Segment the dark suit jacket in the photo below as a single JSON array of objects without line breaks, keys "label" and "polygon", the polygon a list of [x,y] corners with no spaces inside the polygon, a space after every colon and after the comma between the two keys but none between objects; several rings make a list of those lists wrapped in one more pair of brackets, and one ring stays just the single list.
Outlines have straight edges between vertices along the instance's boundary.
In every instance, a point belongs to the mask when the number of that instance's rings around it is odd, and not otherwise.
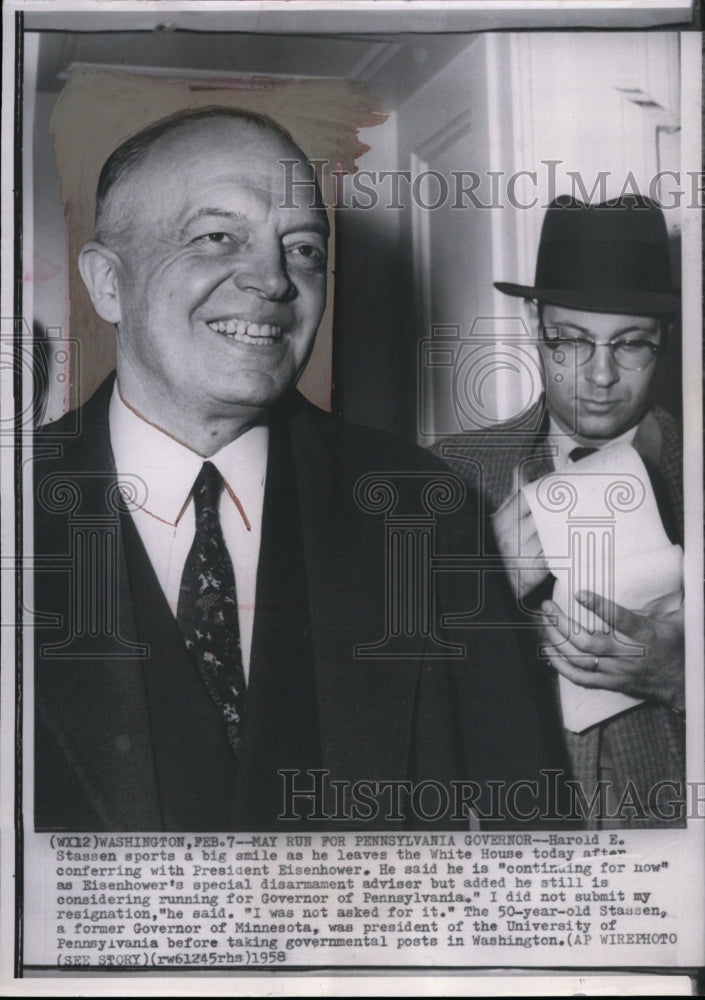
[{"label": "dark suit jacket", "polygon": [[[551,686],[543,688],[544,708],[544,729],[555,737],[560,734],[568,767],[589,795],[597,780],[601,752],[607,743],[614,763],[616,792],[619,800],[628,790],[628,783],[632,782],[641,803],[647,804],[649,791],[658,781],[684,782],[684,722],[666,707],[647,702],[581,734],[558,730],[552,723],[560,717],[555,689]],[[548,437],[548,418],[541,401],[522,418],[521,425],[506,423],[486,432],[465,433],[438,441],[431,449],[475,491],[483,497],[487,515],[493,513],[511,493],[513,469],[521,463],[532,481],[553,471],[552,452]],[[683,456],[681,430],[675,419],[659,407],[647,413],[639,427],[634,443],[649,470],[665,526],[673,542],[683,544]],[[645,817],[634,815],[617,825],[654,827],[674,825],[672,820],[650,813]],[[536,650],[536,638],[527,643],[530,660]],[[659,810],[666,815],[671,811],[663,797]],[[684,825],[680,813],[674,823]],[[554,745],[554,754],[560,754],[561,748]]]},{"label": "dark suit jacket", "polygon": [[[183,660],[184,647],[128,513],[121,511],[108,435],[109,379],[80,411],[41,431],[35,447],[36,606],[45,626],[38,628],[35,676],[35,820],[37,829],[155,830],[160,829],[273,829],[281,826],[281,768],[309,766],[327,770],[324,813],[304,821],[304,826],[354,826],[354,818],[330,820],[341,800],[333,798],[330,781],[473,781],[533,779],[550,761],[512,632],[506,629],[466,631],[446,638],[467,644],[467,656],[462,660],[425,659],[417,646],[395,659],[359,658],[354,647],[381,639],[390,610],[385,608],[386,554],[384,517],[363,510],[355,498],[355,485],[365,473],[409,471],[424,477],[448,470],[420,449],[405,446],[377,431],[348,425],[293,395],[274,414],[267,479],[248,708],[253,697],[258,707],[244,743],[252,746],[235,774],[223,729],[195,671]],[[445,552],[463,552],[478,514],[469,500],[459,516],[439,517],[437,545]],[[479,595],[474,574],[446,574],[436,603],[452,610],[471,608]],[[374,827],[425,822],[435,809],[429,798],[417,820],[390,815],[384,795],[382,812],[359,810],[357,819]],[[489,620],[503,620],[502,599],[490,584],[483,595]],[[98,626],[80,617],[89,603],[101,620]],[[290,622],[292,634],[276,635],[282,614]],[[288,584],[286,573],[300,556],[300,574]],[[311,789],[313,778],[303,775],[295,785]],[[297,521],[288,535],[277,525]],[[101,553],[92,560],[84,557],[91,546]],[[268,674],[270,654],[279,666]],[[287,471],[272,467],[280,459]]]}]

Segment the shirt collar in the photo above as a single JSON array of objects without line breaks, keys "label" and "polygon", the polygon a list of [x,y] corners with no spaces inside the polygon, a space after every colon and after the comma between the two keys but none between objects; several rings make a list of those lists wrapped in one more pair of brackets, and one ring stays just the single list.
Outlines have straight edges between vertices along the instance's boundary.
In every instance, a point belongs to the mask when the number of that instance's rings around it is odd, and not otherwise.
[{"label": "shirt collar", "polygon": [[[555,470],[561,471],[568,466],[570,452],[576,447],[586,445],[562,431],[551,415],[549,415],[549,436],[551,444],[558,450],[553,458]],[[592,446],[598,449],[610,448],[619,444],[631,444],[635,438],[639,425],[636,425],[617,437],[600,443],[596,442]]]},{"label": "shirt collar", "polygon": [[[109,413],[110,438],[118,476],[140,477],[146,488],[146,500],[139,505],[143,510],[162,521],[176,525],[188,503],[191,490],[205,458],[142,417],[121,398],[116,380],[110,402]],[[268,449],[268,428],[264,425],[256,425],[222,448],[208,459],[218,468],[248,528],[251,519],[246,512],[260,510],[265,481]]]}]

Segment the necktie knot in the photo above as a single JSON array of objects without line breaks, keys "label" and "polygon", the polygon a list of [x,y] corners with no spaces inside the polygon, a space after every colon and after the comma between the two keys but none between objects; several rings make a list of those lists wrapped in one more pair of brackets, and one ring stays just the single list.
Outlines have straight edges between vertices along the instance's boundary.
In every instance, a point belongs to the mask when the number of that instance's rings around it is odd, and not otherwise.
[{"label": "necktie knot", "polygon": [[595,453],[599,449],[592,447],[583,447],[579,446],[571,450],[569,457],[571,461],[576,462]]},{"label": "necktie knot", "polygon": [[204,519],[217,514],[220,496],[224,485],[222,477],[215,465],[209,461],[205,461],[193,485],[192,494],[194,502],[196,522],[201,524]]}]

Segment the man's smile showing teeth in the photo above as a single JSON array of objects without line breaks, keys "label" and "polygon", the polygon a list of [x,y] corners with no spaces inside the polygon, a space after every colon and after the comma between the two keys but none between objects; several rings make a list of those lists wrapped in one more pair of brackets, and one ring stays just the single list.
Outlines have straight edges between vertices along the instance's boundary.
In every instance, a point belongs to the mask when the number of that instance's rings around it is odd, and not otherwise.
[{"label": "man's smile showing teeth", "polygon": [[211,330],[239,342],[260,345],[278,342],[282,336],[281,328],[273,324],[266,323],[260,324],[240,319],[231,319],[212,321],[207,324]]}]

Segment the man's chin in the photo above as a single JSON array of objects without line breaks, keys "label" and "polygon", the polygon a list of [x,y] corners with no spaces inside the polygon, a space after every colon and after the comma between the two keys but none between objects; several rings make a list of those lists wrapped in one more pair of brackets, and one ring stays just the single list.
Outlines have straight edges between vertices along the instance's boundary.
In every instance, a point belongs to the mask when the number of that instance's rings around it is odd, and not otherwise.
[{"label": "man's chin", "polygon": [[630,425],[612,421],[607,423],[607,422],[595,419],[591,420],[579,420],[576,432],[576,436],[586,441],[593,442],[596,446],[612,440],[623,434],[628,430]]},{"label": "man's chin", "polygon": [[236,410],[243,409],[263,410],[275,405],[282,397],[292,383],[292,377],[284,378],[265,372],[256,372],[244,382],[238,380],[237,385],[224,387],[219,396],[224,407]]}]

